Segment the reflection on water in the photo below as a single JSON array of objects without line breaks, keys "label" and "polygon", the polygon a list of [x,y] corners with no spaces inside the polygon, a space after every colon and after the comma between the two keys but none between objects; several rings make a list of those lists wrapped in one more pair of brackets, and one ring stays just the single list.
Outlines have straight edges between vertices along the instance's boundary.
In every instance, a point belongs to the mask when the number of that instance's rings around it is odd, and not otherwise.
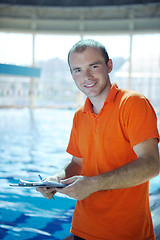
[{"label": "reflection on water", "polygon": [[[22,179],[33,181],[38,181],[38,174],[40,174],[44,177],[53,174],[62,168],[70,157],[65,151],[68,142],[74,111],[70,110],[36,109],[34,110],[24,109],[0,109],[0,155],[1,159],[0,164],[0,181],[1,185],[0,192],[0,239],[8,240],[17,239],[30,239],[34,240],[38,239],[62,239],[69,235],[71,219],[75,204],[74,200],[57,195],[54,200],[48,200],[44,198],[32,188],[32,189],[13,188],[9,187],[9,183],[17,183],[21,177]],[[160,176],[151,181],[151,185],[150,192],[156,191],[159,187]]]},{"label": "reflection on water", "polygon": [[45,109],[31,111],[27,109],[2,109],[0,112],[0,154],[1,158],[0,167],[0,180],[1,184],[0,193],[0,239],[10,240],[15,239],[62,239],[69,235],[70,223],[76,201],[56,195],[55,200],[48,200],[42,197],[34,188],[32,189],[13,188],[9,187],[9,183],[17,183],[20,177],[21,178],[32,181],[38,181],[38,172],[44,177],[52,174],[62,168],[70,156],[65,151],[68,141],[74,112],[70,110],[51,110],[53,109],[43,110]]},{"label": "reflection on water", "polygon": [[67,145],[71,127],[72,123],[73,111],[63,110],[37,110],[31,111],[27,109],[23,109],[19,110],[0,110],[0,148],[2,163],[1,161],[1,166],[2,176],[9,178],[19,179],[19,177],[26,177],[29,181],[31,178],[35,178],[35,173],[39,172],[44,175],[52,174],[63,166],[68,157],[67,153],[65,151]]}]

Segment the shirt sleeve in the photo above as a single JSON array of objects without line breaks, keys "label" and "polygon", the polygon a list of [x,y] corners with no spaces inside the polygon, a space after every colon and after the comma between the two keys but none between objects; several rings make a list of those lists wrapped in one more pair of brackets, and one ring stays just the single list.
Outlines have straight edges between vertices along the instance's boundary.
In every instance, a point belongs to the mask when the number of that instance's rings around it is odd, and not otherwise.
[{"label": "shirt sleeve", "polygon": [[155,112],[149,100],[143,96],[131,96],[127,101],[124,108],[124,117],[125,127],[127,130],[128,137],[132,147],[141,142],[150,138],[157,138],[158,142],[160,140],[158,131],[157,126],[157,117]]},{"label": "shirt sleeve", "polygon": [[75,113],[73,121],[73,123],[72,127],[69,141],[68,146],[66,150],[68,153],[76,157],[81,158],[82,158],[81,154],[79,150],[78,143],[78,124],[77,113]]}]

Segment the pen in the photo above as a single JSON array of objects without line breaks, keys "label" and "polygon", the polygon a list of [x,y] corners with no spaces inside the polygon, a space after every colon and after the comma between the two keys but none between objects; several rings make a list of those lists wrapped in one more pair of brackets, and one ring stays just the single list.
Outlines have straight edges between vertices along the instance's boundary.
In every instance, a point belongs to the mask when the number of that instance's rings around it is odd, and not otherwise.
[{"label": "pen", "polygon": [[39,173],[38,176],[41,181],[43,179]]},{"label": "pen", "polygon": [[[43,180],[43,179],[39,173],[38,175],[39,179],[42,180]],[[54,196],[53,199],[54,200],[55,200]]]}]

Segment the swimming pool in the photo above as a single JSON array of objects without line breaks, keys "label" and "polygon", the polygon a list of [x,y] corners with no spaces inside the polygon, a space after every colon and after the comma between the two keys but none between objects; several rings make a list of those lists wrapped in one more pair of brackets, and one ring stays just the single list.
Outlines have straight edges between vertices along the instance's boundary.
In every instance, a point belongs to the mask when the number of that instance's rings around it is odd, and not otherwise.
[{"label": "swimming pool", "polygon": [[[75,200],[67,198],[59,194],[55,198],[55,200],[48,200],[44,198],[34,189],[29,189],[13,188],[9,187],[9,183],[17,183],[21,177],[26,180],[34,181],[38,180],[38,174],[40,174],[44,177],[53,174],[62,168],[70,157],[65,151],[68,141],[72,124],[72,119],[74,114],[74,110],[36,109],[32,110],[28,109],[0,109],[0,154],[1,158],[0,165],[0,181],[1,185],[0,192],[0,239],[9,240],[18,239],[23,240],[27,239],[38,240],[42,239],[46,240],[50,239],[61,240],[70,235],[70,228],[71,220],[75,205]],[[151,181],[150,188],[151,193],[159,189],[160,178],[159,176]]]}]

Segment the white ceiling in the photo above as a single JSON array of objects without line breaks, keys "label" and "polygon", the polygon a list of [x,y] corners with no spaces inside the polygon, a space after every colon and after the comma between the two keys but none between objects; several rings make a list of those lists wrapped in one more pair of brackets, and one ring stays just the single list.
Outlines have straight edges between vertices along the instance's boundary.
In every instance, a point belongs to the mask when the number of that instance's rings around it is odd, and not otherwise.
[{"label": "white ceiling", "polygon": [[81,7],[64,7],[42,6],[36,6],[12,5],[0,4],[0,31],[33,32],[39,33],[76,34],[83,34],[87,33],[102,34],[135,33],[156,32],[160,32],[160,3],[152,3],[148,4],[126,5],[117,6]]}]

